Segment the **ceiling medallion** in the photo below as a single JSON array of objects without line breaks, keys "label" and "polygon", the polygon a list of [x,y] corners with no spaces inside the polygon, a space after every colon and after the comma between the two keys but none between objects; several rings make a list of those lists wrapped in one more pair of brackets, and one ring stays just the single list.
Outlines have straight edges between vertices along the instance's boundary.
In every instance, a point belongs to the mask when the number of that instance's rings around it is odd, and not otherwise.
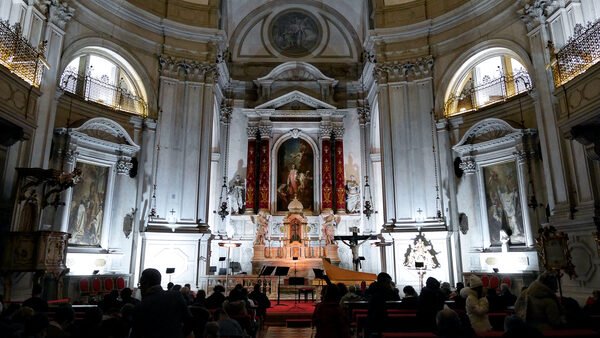
[{"label": "ceiling medallion", "polygon": [[269,37],[272,44],[277,51],[286,56],[293,57],[298,57],[305,56],[311,53],[320,43],[322,36],[321,28],[316,18],[307,12],[299,10],[289,10],[278,14],[271,22],[269,29]]}]

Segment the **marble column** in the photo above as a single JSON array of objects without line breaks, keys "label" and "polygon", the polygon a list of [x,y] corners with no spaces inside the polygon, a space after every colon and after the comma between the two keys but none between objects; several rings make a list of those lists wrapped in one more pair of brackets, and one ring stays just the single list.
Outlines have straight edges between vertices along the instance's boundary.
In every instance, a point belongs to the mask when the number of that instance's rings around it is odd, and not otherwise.
[{"label": "marble column", "polygon": [[464,212],[468,218],[468,229],[470,240],[470,249],[480,249],[491,246],[488,239],[488,243],[484,243],[483,239],[481,214],[480,211],[481,210],[478,186],[476,171],[477,173],[477,164],[474,158],[470,156],[463,156],[459,167],[464,173],[463,179],[464,181],[465,195],[471,196],[472,200],[464,205]]},{"label": "marble column", "polygon": [[322,211],[328,211],[333,209],[333,186],[332,171],[333,167],[332,164],[331,139],[332,127],[327,124],[320,126],[321,142],[322,175],[322,185],[321,194],[322,198],[321,207]]},{"label": "marble column", "polygon": [[336,213],[345,213],[345,186],[344,163],[343,137],[344,133],[344,127],[335,127],[333,131],[335,139],[335,192],[336,196],[335,203],[335,207]]},{"label": "marble column", "polygon": [[33,156],[31,160],[31,167],[39,167],[48,168],[53,132],[57,106],[55,98],[56,94],[58,74],[63,47],[65,27],[73,16],[75,10],[66,3],[61,3],[57,1],[49,1],[45,8],[47,11],[47,24],[45,28],[45,36],[43,40],[47,41],[46,50],[46,60],[49,66],[44,72],[40,87],[43,94],[38,100],[37,105],[38,109],[37,116],[37,121],[38,125],[33,138],[33,145],[31,154],[42,154],[42,156]]},{"label": "marble column", "polygon": [[264,210],[268,211],[270,207],[269,191],[270,175],[270,142],[272,130],[272,126],[268,124],[262,124],[259,126],[260,140],[260,150],[259,156],[260,160],[259,177],[259,210]]},{"label": "marble column", "polygon": [[256,207],[257,196],[256,192],[257,180],[257,164],[256,160],[257,156],[257,139],[258,127],[250,124],[247,128],[248,143],[247,146],[247,162],[246,185],[246,214],[254,214]]}]

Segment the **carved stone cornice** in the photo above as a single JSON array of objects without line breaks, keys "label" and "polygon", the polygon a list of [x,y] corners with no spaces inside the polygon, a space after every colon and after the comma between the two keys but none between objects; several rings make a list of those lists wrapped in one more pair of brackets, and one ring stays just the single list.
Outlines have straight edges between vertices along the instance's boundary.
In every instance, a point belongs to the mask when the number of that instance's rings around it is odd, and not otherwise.
[{"label": "carved stone cornice", "polygon": [[557,9],[565,6],[565,0],[522,0],[521,3],[523,7],[516,12],[520,15],[521,20],[526,24],[528,31],[530,31],[534,28],[541,24],[545,23],[547,17],[548,17]]},{"label": "carved stone cornice", "polygon": [[220,122],[225,125],[227,125],[230,123],[233,110],[233,108],[229,105],[227,103],[223,102],[220,107]]},{"label": "carved stone cornice", "polygon": [[475,173],[477,168],[475,159],[472,157],[463,157],[460,162],[459,167],[466,175],[474,174]]},{"label": "carved stone cornice", "polygon": [[117,174],[122,175],[129,175],[130,171],[133,167],[133,164],[130,157],[122,156],[117,160],[116,167]]},{"label": "carved stone cornice", "polygon": [[75,11],[74,7],[70,7],[67,1],[51,0],[43,0],[38,2],[38,6],[41,11],[47,16],[49,22],[54,24],[61,29],[64,30],[66,25],[71,19],[74,15]]},{"label": "carved stone cornice", "polygon": [[251,125],[246,128],[248,138],[253,139],[255,139],[256,138],[259,131],[259,127],[257,126]]},{"label": "carved stone cornice", "polygon": [[292,138],[296,139],[297,138],[299,137],[301,132],[298,128],[293,128],[295,129],[292,129],[288,132],[291,134]]},{"label": "carved stone cornice", "polygon": [[340,140],[343,139],[344,133],[344,128],[342,127],[333,127],[333,134],[335,138],[336,139]]},{"label": "carved stone cornice", "polygon": [[434,61],[432,56],[429,56],[401,62],[396,61],[379,63],[375,66],[374,75],[378,83],[382,83],[398,81],[416,80],[430,77],[434,74],[432,72]]},{"label": "carved stone cornice", "polygon": [[71,146],[70,148],[65,151],[64,152],[63,156],[64,160],[67,164],[72,164],[76,163],[79,153],[76,146]]},{"label": "carved stone cornice", "polygon": [[160,55],[159,58],[159,63],[161,76],[183,80],[205,83],[213,83],[218,79],[219,73],[215,63],[193,61]]}]

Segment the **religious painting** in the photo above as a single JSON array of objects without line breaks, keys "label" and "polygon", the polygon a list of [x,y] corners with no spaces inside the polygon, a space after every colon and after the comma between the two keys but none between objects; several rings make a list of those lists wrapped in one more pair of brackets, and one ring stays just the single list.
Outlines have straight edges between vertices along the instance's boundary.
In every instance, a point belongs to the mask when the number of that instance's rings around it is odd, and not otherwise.
[{"label": "religious painting", "polygon": [[293,138],[282,143],[277,152],[277,211],[288,211],[288,204],[296,197],[302,204],[305,210],[313,211],[314,201],[313,172],[314,154],[310,144],[306,141],[300,138]]},{"label": "religious painting", "polygon": [[293,56],[295,57],[307,55],[315,49],[319,44],[321,37],[320,27],[317,21],[313,16],[306,12],[300,11],[287,11],[277,16],[272,22],[270,28],[270,38],[273,45],[279,52],[287,56]]},{"label": "religious painting", "polygon": [[81,182],[73,187],[72,200],[70,208],[68,232],[71,234],[70,245],[83,246],[92,246],[99,247],[101,242],[101,236],[102,232],[104,205],[109,172],[109,167],[90,164],[82,162],[78,162],[77,167],[81,169]]},{"label": "religious painting", "polygon": [[483,167],[483,176],[485,188],[485,197],[490,240],[492,246],[499,246],[510,239],[510,244],[525,244],[525,236],[522,216],[521,199],[518,182],[516,162],[505,162]]}]

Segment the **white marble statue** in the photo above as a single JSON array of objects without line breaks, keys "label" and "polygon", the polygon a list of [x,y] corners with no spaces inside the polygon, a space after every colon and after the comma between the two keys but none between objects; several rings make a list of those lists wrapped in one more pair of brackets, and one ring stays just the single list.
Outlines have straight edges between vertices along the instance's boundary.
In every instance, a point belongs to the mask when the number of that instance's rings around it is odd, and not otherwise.
[{"label": "white marble statue", "polygon": [[325,242],[326,245],[330,245],[335,244],[334,240],[335,230],[341,219],[341,216],[335,215],[331,212],[322,215],[323,220],[322,229],[321,227],[322,238]]},{"label": "white marble statue", "polygon": [[261,211],[255,216],[251,216],[252,221],[256,226],[256,237],[254,243],[256,245],[264,245],[268,234],[269,225],[269,221],[271,216],[267,211]]},{"label": "white marble statue", "polygon": [[348,213],[352,214],[356,213],[360,213],[361,208],[361,204],[360,187],[358,183],[355,179],[355,175],[351,175],[349,180],[346,181],[346,208]]},{"label": "white marble statue", "polygon": [[241,179],[240,175],[236,175],[235,180],[231,184],[228,190],[228,194],[231,211],[231,215],[242,214],[245,206],[245,182]]}]

